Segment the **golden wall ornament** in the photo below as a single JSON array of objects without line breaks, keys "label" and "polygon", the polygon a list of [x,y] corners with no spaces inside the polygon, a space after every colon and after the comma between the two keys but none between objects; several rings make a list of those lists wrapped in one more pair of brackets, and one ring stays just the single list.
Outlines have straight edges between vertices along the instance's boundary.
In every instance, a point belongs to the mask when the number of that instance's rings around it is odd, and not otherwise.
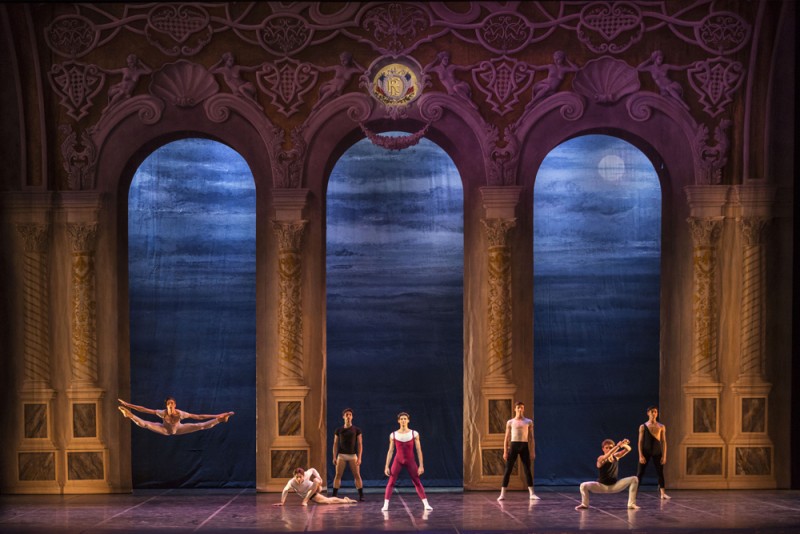
[{"label": "golden wall ornament", "polygon": [[280,291],[279,312],[279,384],[302,384],[304,380],[303,366],[302,287],[302,257],[300,251],[303,234],[308,221],[303,220],[289,222],[273,221],[273,228],[278,238],[279,247],[278,262]]},{"label": "golden wall ornament", "polygon": [[721,234],[723,217],[698,218],[692,217],[687,219],[694,239],[693,255],[693,272],[694,294],[693,302],[694,328],[692,371],[693,378],[703,378],[716,382],[718,378],[717,330],[717,256],[716,245]]},{"label": "golden wall ornament", "polygon": [[26,383],[38,383],[48,387],[50,382],[50,363],[48,342],[50,338],[49,322],[48,253],[47,247],[50,229],[48,224],[19,224],[16,228],[24,240],[25,255],[24,260],[24,358],[24,379]]},{"label": "golden wall ornament", "polygon": [[95,383],[98,377],[98,365],[96,335],[96,289],[95,282],[96,276],[94,251],[97,231],[97,223],[68,223],[67,228],[72,250],[71,280],[72,286],[72,338],[72,377],[74,381]]},{"label": "golden wall ornament", "polygon": [[489,291],[488,314],[488,359],[486,373],[486,381],[492,382],[497,381],[507,382],[510,380],[512,363],[512,344],[511,321],[512,317],[511,294],[511,253],[507,238],[509,230],[515,226],[516,219],[493,219],[481,219],[487,235],[489,246],[488,279]]}]

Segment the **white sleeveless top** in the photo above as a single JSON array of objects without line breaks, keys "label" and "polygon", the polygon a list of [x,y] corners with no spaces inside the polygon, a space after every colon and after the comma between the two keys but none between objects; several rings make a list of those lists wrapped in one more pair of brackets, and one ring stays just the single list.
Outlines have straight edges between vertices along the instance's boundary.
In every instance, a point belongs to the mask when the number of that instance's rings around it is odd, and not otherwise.
[{"label": "white sleeveless top", "polygon": [[390,438],[400,442],[406,442],[410,441],[415,438],[419,435],[416,431],[412,430],[412,431],[404,434],[400,434],[395,432],[390,433]]}]

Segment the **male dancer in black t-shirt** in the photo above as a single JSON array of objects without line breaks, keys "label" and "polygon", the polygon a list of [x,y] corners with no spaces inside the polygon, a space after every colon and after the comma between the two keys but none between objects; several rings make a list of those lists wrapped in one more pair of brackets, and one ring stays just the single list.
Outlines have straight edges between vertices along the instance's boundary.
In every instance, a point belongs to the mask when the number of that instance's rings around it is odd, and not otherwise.
[{"label": "male dancer in black t-shirt", "polygon": [[589,505],[589,493],[618,493],[629,487],[628,509],[638,509],[636,502],[639,481],[635,475],[618,480],[618,460],[628,454],[632,450],[626,438],[615,445],[613,440],[607,439],[602,442],[603,455],[597,457],[596,466],[599,471],[599,477],[597,481],[583,482],[580,486],[581,504],[576,506],[576,510],[587,509]]},{"label": "male dancer in black t-shirt", "polygon": [[345,466],[347,463],[354,476],[354,482],[359,494],[359,501],[363,501],[363,483],[360,474],[360,467],[362,460],[363,446],[361,429],[352,425],[353,413],[349,407],[342,411],[344,426],[336,429],[334,435],[332,459],[336,468],[333,486],[333,497],[337,496]]}]

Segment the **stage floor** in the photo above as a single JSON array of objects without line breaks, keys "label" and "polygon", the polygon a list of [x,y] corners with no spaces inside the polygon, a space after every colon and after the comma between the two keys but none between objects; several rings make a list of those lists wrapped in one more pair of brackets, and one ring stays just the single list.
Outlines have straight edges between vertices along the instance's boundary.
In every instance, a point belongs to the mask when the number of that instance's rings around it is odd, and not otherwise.
[{"label": "stage floor", "polygon": [[[301,505],[298,497],[290,494],[285,507],[273,507],[280,494],[258,494],[253,489],[223,490],[137,490],[132,494],[48,496],[0,495],[0,532],[98,533],[145,532],[315,532],[411,532],[418,531],[447,533],[622,532],[660,533],[673,532],[723,532],[800,533],[800,491],[752,491],[671,491],[672,500],[659,500],[654,488],[642,488],[639,494],[640,511],[626,509],[627,494],[593,495],[589,510],[575,511],[580,497],[576,488],[542,488],[536,491],[542,500],[529,502],[526,492],[510,492],[502,504],[496,502],[496,492],[443,492],[430,489],[428,496],[434,511],[426,513],[414,492],[395,494],[386,513],[380,511],[383,501],[383,493],[367,492],[365,502],[352,505]],[[340,495],[354,496],[350,489],[341,491]]]}]

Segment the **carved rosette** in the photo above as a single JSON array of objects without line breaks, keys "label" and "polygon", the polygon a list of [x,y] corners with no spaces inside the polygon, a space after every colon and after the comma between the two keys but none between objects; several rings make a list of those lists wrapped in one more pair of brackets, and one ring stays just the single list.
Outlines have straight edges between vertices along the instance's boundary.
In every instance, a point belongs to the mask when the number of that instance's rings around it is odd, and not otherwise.
[{"label": "carved rosette", "polygon": [[302,309],[301,287],[302,283],[302,259],[300,251],[303,234],[308,221],[273,221],[273,228],[279,240],[279,252],[278,259],[280,287],[279,316],[279,385],[300,385],[304,384],[303,367]]},{"label": "carved rosette", "polygon": [[98,377],[98,364],[96,338],[96,290],[95,282],[96,274],[94,260],[97,223],[68,223],[67,228],[72,250],[71,280],[72,284],[72,360],[72,376],[74,381],[95,383]]},{"label": "carved rosette", "polygon": [[508,383],[511,375],[512,353],[511,321],[512,317],[511,294],[511,251],[507,240],[509,230],[515,226],[516,219],[492,219],[481,219],[487,234],[489,263],[488,276],[489,291],[488,314],[489,329],[488,334],[488,358],[485,381]]},{"label": "carved rosette", "polygon": [[762,242],[762,234],[769,221],[762,217],[743,217],[738,220],[743,239],[743,250],[742,267],[743,271],[741,314],[741,358],[740,371],[742,375],[764,379],[764,364],[763,343],[765,332],[764,318],[763,314],[765,289],[764,266],[764,252]]},{"label": "carved rosette", "polygon": [[24,240],[25,257],[24,272],[24,337],[25,341],[24,352],[24,379],[26,383],[36,382],[49,386],[50,378],[50,366],[48,345],[49,337],[48,304],[49,300],[48,285],[48,251],[47,247],[50,229],[48,224],[18,224],[17,230]]},{"label": "carved rosette", "polygon": [[701,218],[691,217],[686,220],[690,226],[694,242],[693,255],[693,271],[694,297],[693,301],[694,327],[692,370],[693,379],[701,378],[717,382],[718,359],[717,350],[717,259],[716,245],[722,232],[722,217]]}]

